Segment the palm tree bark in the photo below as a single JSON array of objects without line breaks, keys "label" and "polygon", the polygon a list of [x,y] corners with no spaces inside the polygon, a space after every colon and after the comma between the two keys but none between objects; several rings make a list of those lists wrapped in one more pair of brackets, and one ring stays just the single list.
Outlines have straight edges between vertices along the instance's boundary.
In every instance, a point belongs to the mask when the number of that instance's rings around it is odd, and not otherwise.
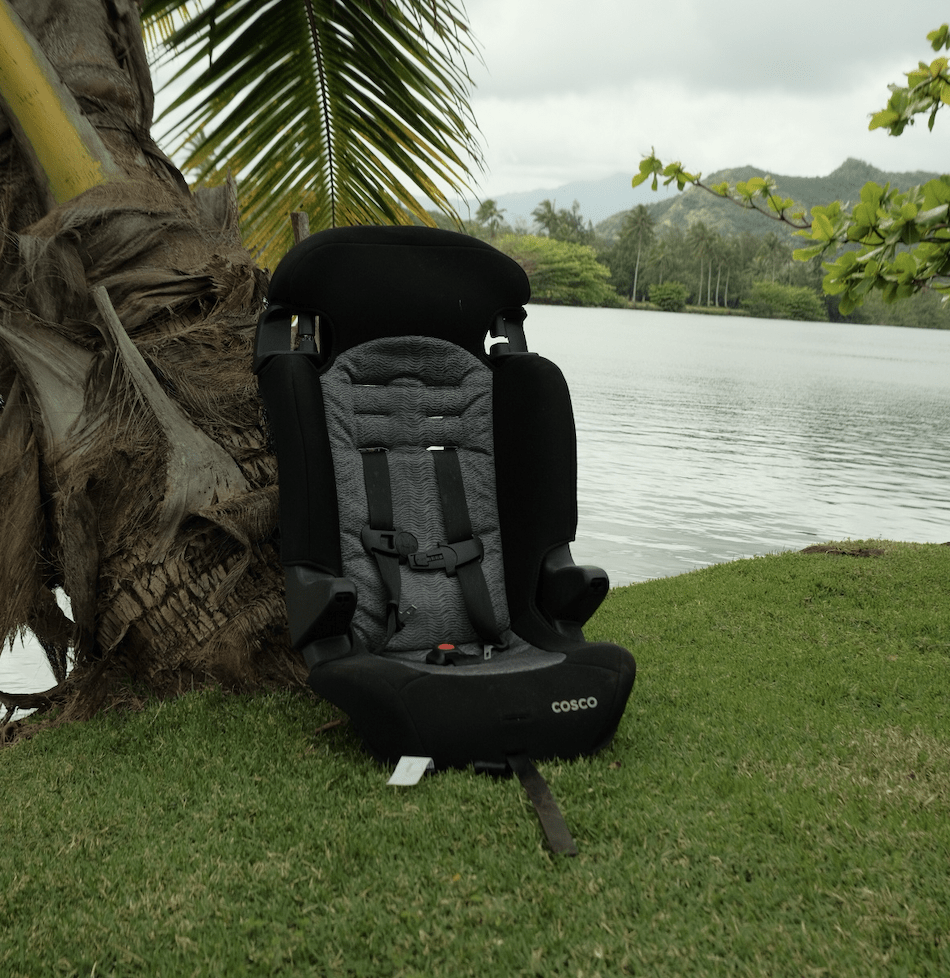
[{"label": "palm tree bark", "polygon": [[[153,99],[135,0],[0,0],[18,13],[31,42],[59,81],[57,100],[94,130],[108,162],[103,179],[62,200],[53,190],[12,97],[0,103],[0,399],[0,497],[3,501],[4,546],[0,552],[0,642],[24,626],[37,635],[61,684],[32,703],[61,706],[64,719],[87,716],[129,682],[159,694],[210,681],[241,685],[301,680],[283,625],[282,579],[273,541],[277,508],[276,468],[265,437],[250,366],[254,329],[266,282],[241,244],[233,184],[194,195],[149,135]],[[71,598],[72,620],[59,613],[52,593],[61,586]],[[23,698],[0,693],[4,705],[31,705]],[[67,657],[76,665],[64,680]]]},{"label": "palm tree bark", "polygon": [[639,268],[641,253],[641,242],[638,237],[637,255],[636,258],[633,281],[630,296],[630,298],[634,306],[636,307]]}]

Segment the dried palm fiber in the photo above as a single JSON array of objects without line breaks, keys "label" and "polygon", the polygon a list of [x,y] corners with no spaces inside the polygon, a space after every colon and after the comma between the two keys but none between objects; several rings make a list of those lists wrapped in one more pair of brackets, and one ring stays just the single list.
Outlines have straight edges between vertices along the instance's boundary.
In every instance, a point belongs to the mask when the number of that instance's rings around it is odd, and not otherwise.
[{"label": "dried palm fiber", "polygon": [[[93,0],[16,5],[31,26],[128,178],[94,188],[55,208],[30,181],[30,164],[13,139],[0,139],[5,167],[0,168],[0,398],[0,527],[0,641],[27,627],[41,640],[58,680],[63,676],[67,651],[76,662],[71,675],[48,693],[29,698],[0,693],[2,705],[60,706],[62,719],[82,718],[115,699],[128,682],[160,695],[210,681],[233,685],[300,684],[303,673],[289,647],[284,621],[281,572],[272,538],[277,524],[276,465],[266,445],[250,369],[253,333],[266,282],[241,245],[233,184],[193,195],[147,134],[152,95],[132,2],[115,0],[102,24],[104,5]],[[97,34],[96,58],[70,42],[82,21],[82,32]],[[59,586],[71,596],[72,621],[60,613],[52,593]],[[0,138],[9,128],[0,110]]]},{"label": "dried palm fiber", "polygon": [[[259,273],[212,250],[200,275],[151,266],[142,291],[135,291],[135,264],[168,247],[168,230],[179,233],[184,222],[157,215],[165,232],[143,253],[139,210],[92,208],[70,214],[48,239],[31,229],[14,275],[4,275],[3,290],[11,307],[0,326],[0,344],[6,365],[4,421],[3,472],[5,498],[15,499],[16,546],[5,549],[0,574],[26,582],[17,588],[3,588],[2,634],[26,625],[36,631],[41,610],[49,616],[49,587],[61,585],[72,598],[75,677],[46,702],[68,697],[71,713],[85,714],[99,703],[99,690],[83,690],[84,668],[99,686],[110,674],[126,674],[159,693],[209,679],[241,684],[300,680],[296,663],[288,656],[276,555],[269,541],[276,523],[277,495],[273,457],[267,452],[249,366],[254,319],[241,306],[259,294]],[[101,280],[122,283],[123,307],[102,285],[87,286]],[[59,619],[51,647],[61,662],[63,622]],[[122,328],[125,307],[137,329]],[[100,260],[84,268],[92,248]]]}]

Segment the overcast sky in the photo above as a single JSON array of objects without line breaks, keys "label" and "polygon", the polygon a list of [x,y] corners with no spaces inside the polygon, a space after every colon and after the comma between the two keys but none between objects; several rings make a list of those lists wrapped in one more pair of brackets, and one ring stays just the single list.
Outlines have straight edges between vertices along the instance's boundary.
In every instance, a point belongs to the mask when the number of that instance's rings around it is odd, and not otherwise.
[{"label": "overcast sky", "polygon": [[487,171],[480,179],[480,197],[545,187],[637,169],[641,157],[655,146],[658,156],[704,172],[747,163],[775,173],[806,176],[826,175],[851,155],[886,170],[950,170],[950,108],[942,112],[931,134],[923,116],[898,139],[867,128],[870,114],[886,106],[889,82],[905,82],[904,72],[936,57],[925,36],[950,18],[950,6],[931,0],[821,0],[798,0],[785,6],[745,0],[646,2],[639,0],[465,0],[470,25],[481,46],[484,65],[469,65],[477,85],[471,103],[482,134]]}]

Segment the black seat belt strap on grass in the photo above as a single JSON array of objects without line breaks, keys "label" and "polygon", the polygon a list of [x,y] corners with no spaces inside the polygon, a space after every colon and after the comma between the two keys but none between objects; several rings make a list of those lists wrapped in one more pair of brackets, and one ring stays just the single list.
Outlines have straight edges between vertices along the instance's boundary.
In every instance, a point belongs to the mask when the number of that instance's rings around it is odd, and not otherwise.
[{"label": "black seat belt strap on grass", "polygon": [[577,849],[563,816],[546,782],[525,753],[507,756],[508,764],[519,779],[535,809],[550,848],[554,853],[572,856],[577,856]]},{"label": "black seat belt strap on grass", "polygon": [[501,638],[481,562],[483,551],[481,543],[474,535],[464,489],[463,478],[457,450],[447,447],[432,451],[437,482],[441,499],[447,546],[459,557],[451,571],[446,565],[446,572],[457,574],[467,614],[477,634],[485,643],[500,644]]}]

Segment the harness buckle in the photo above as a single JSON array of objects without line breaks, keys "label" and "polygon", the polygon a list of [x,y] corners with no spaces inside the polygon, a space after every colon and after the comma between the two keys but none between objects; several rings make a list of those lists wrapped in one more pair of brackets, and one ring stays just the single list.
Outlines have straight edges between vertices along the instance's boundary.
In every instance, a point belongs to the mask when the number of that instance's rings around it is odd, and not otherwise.
[{"label": "harness buckle", "polygon": [[423,553],[415,552],[408,555],[407,560],[410,567],[414,570],[444,570],[447,576],[451,577],[456,575],[458,567],[483,558],[484,549],[479,537],[473,537],[469,539],[451,544],[441,544],[437,547]]},{"label": "harness buckle", "polygon": [[403,561],[418,550],[418,542],[415,536],[408,531],[394,530],[379,530],[367,525],[361,530],[361,540],[365,550],[372,553],[396,557]]}]

